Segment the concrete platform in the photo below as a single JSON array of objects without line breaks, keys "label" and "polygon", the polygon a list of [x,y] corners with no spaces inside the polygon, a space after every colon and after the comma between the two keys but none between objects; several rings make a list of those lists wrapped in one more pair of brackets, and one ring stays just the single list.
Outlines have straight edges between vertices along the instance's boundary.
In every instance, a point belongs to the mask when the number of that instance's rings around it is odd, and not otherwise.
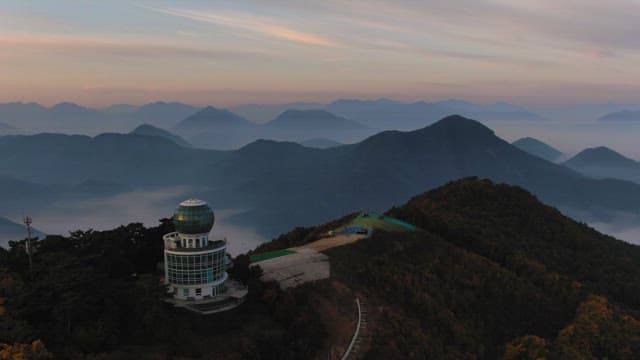
[{"label": "concrete platform", "polygon": [[258,265],[263,270],[263,274],[261,278],[264,281],[277,281],[282,289],[293,287],[308,282],[330,278],[330,264],[327,256],[313,249],[301,248],[297,248],[294,253],[288,255],[257,262],[250,265],[253,266]]},{"label": "concrete platform", "polygon": [[228,290],[223,294],[213,297],[196,300],[186,300],[170,298],[166,299],[165,301],[172,304],[176,307],[181,307],[197,313],[205,315],[217,313],[233,309],[243,303],[247,295],[248,291],[247,287],[233,280],[228,280],[226,283]]}]

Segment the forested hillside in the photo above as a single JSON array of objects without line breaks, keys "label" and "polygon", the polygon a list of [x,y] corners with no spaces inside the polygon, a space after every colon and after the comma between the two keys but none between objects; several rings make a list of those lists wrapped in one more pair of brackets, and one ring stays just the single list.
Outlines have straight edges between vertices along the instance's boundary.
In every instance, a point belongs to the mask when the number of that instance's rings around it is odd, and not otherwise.
[{"label": "forested hillside", "polygon": [[[162,258],[161,235],[172,230],[170,222],[163,220],[160,226],[147,229],[136,223],[105,232],[76,232],[67,237],[51,236],[37,242],[33,274],[20,243],[12,243],[9,251],[0,250],[0,342],[6,343],[0,350],[46,358],[51,354],[64,358],[109,359],[205,359],[213,357],[227,359],[325,359],[336,342],[336,321],[350,321],[355,296],[368,303],[368,337],[361,350],[366,359],[414,359],[435,358],[478,359],[638,359],[640,346],[640,248],[599,233],[562,215],[521,188],[468,177],[415,197],[406,204],[390,210],[387,214],[418,226],[418,231],[394,233],[376,230],[371,237],[325,251],[331,264],[331,278],[284,291],[258,280],[259,270],[249,270],[247,255],[236,257],[232,276],[250,285],[248,303],[228,313],[203,317],[177,310],[161,301],[164,295],[157,264]],[[297,246],[315,240],[352,219],[352,214],[329,223],[310,228],[297,228],[254,250],[260,252]]]},{"label": "forested hillside", "polygon": [[162,234],[173,230],[171,221],[163,220],[160,226],[146,229],[140,224],[132,224],[109,231],[75,232],[68,237],[50,236],[35,243],[36,253],[33,258],[33,273],[29,272],[27,257],[24,252],[23,243],[12,242],[10,250],[0,249],[0,359],[48,359],[52,357],[75,359],[208,359],[212,357],[223,359],[292,359],[307,358],[318,352],[326,337],[320,316],[310,304],[311,287],[304,287],[291,292],[278,292],[274,284],[261,284],[248,270],[246,257],[237,258],[232,276],[249,284],[250,293],[246,303],[239,309],[212,317],[205,317],[174,308],[163,301],[165,294],[157,265],[162,259]]},{"label": "forested hillside", "polygon": [[[635,359],[640,353],[640,248],[601,234],[564,216],[554,208],[545,205],[521,188],[470,178],[454,182],[414,198],[405,205],[390,210],[388,214],[418,226],[423,230],[413,233],[390,233],[378,231],[370,238],[354,244],[329,250],[333,277],[365,296],[370,306],[370,317],[375,319],[372,343],[366,358],[379,359],[401,358],[558,359]],[[259,251],[295,246],[312,241],[329,227],[298,229],[260,247]],[[346,217],[331,225],[345,223]]]}]

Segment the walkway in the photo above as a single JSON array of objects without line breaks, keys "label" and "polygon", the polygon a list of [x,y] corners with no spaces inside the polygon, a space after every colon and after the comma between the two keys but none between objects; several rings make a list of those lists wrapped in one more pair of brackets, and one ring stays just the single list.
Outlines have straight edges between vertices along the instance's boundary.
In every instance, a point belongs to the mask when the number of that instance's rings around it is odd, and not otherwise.
[{"label": "walkway", "polygon": [[341,358],[341,360],[347,360],[351,356],[356,355],[360,351],[361,339],[361,333],[366,329],[367,323],[366,317],[367,313],[364,307],[364,303],[361,303],[357,297],[355,301],[356,302],[358,313],[358,320],[354,334],[350,343],[347,349]]}]

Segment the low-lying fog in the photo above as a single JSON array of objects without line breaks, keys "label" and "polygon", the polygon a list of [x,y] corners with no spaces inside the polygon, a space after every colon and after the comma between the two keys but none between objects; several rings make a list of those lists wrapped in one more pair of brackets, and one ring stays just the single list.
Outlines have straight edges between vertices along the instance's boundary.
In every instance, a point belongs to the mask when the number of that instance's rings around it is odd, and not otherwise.
[{"label": "low-lying fog", "polygon": [[599,219],[605,219],[605,221],[601,220],[596,220],[593,214],[589,214],[584,211],[570,208],[564,208],[560,211],[566,215],[575,219],[582,219],[577,221],[586,223],[593,228],[602,233],[633,244],[640,245],[640,215],[626,212],[606,210],[599,209],[593,211],[598,211]]},{"label": "low-lying fog", "polygon": [[[156,226],[159,219],[171,216],[177,204],[188,196],[189,191],[184,188],[171,188],[154,191],[138,191],[122,194],[112,197],[95,200],[75,201],[66,201],[47,204],[36,210],[32,210],[30,215],[34,218],[34,226],[45,233],[66,235],[70,231],[82,229],[108,230],[124,224],[135,222],[140,222],[147,226]],[[228,223],[229,217],[238,211],[231,209],[217,209],[214,204],[209,204],[213,207],[216,217],[216,222],[212,232],[214,238],[228,238],[228,251],[234,256],[248,251],[268,240],[251,229]],[[606,223],[593,221],[588,224],[599,231],[628,242],[640,245],[640,220],[637,216],[621,213],[609,216],[613,221]],[[10,219],[19,223],[20,219],[14,216],[9,216]],[[573,211],[564,211],[569,215]],[[574,212],[573,215],[581,215]]]},{"label": "low-lying fog", "polygon": [[[171,188],[154,191],[137,191],[126,193],[111,197],[92,200],[55,202],[30,211],[30,215],[33,219],[33,226],[46,233],[67,235],[72,230],[108,230],[123,225],[136,222],[140,222],[149,227],[158,225],[158,219],[171,217],[177,204],[189,196],[185,188]],[[214,211],[216,219],[212,234],[214,238],[228,238],[228,251],[234,256],[252,249],[267,239],[249,229],[230,224],[227,219],[237,211],[230,209],[217,209],[214,204],[210,204]],[[20,223],[20,218],[12,215],[7,217],[14,221]]]}]

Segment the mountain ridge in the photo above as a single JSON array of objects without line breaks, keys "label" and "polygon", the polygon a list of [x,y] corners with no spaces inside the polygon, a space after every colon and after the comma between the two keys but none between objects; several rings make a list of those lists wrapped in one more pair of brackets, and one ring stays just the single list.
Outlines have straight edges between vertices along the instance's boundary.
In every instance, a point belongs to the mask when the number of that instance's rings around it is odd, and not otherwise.
[{"label": "mountain ridge", "polygon": [[606,122],[635,122],[640,121],[640,111],[636,110],[621,110],[621,111],[609,113],[602,116],[597,121]]},{"label": "mountain ridge", "polygon": [[264,125],[269,128],[278,128],[282,130],[296,131],[305,130],[309,131],[322,130],[330,130],[334,131],[349,130],[362,130],[366,128],[365,126],[356,122],[335,115],[325,110],[314,109],[310,110],[287,110],[275,118]]},{"label": "mountain ridge", "polygon": [[73,184],[89,179],[120,183],[124,175],[128,186],[192,186],[197,195],[222,207],[247,210],[231,217],[230,221],[253,227],[264,235],[273,235],[293,226],[315,223],[363,208],[380,211],[409,199],[413,194],[442,185],[452,180],[469,176],[477,176],[524,187],[545,201],[581,219],[590,219],[585,214],[595,214],[597,219],[607,219],[603,211],[622,211],[637,215],[637,205],[640,201],[640,185],[615,179],[596,180],[563,166],[552,163],[523,151],[496,136],[490,128],[476,121],[459,116],[450,116],[435,124],[411,132],[385,131],[358,143],[325,149],[310,149],[297,144],[272,141],[257,141],[238,150],[222,151],[183,148],[163,138],[128,135],[107,134],[93,138],[58,135],[23,137],[0,137],[0,152],[8,155],[0,159],[0,173],[35,182],[53,182]]},{"label": "mountain ridge", "polygon": [[132,134],[147,136],[155,136],[167,139],[172,141],[178,145],[185,147],[194,147],[192,145],[181,137],[166,130],[147,124],[141,124],[129,133]]},{"label": "mountain ridge", "polygon": [[180,122],[175,128],[179,130],[216,130],[240,128],[244,128],[254,126],[250,121],[241,117],[226,109],[220,109],[210,106],[208,106],[203,109],[191,115]]},{"label": "mountain ridge", "polygon": [[564,165],[577,171],[594,178],[617,178],[640,183],[640,163],[604,146],[592,148],[587,148],[565,162]]},{"label": "mountain ridge", "polygon": [[549,161],[555,162],[563,156],[562,152],[546,143],[534,138],[530,137],[526,137],[516,140],[511,144],[533,155],[535,155]]}]

